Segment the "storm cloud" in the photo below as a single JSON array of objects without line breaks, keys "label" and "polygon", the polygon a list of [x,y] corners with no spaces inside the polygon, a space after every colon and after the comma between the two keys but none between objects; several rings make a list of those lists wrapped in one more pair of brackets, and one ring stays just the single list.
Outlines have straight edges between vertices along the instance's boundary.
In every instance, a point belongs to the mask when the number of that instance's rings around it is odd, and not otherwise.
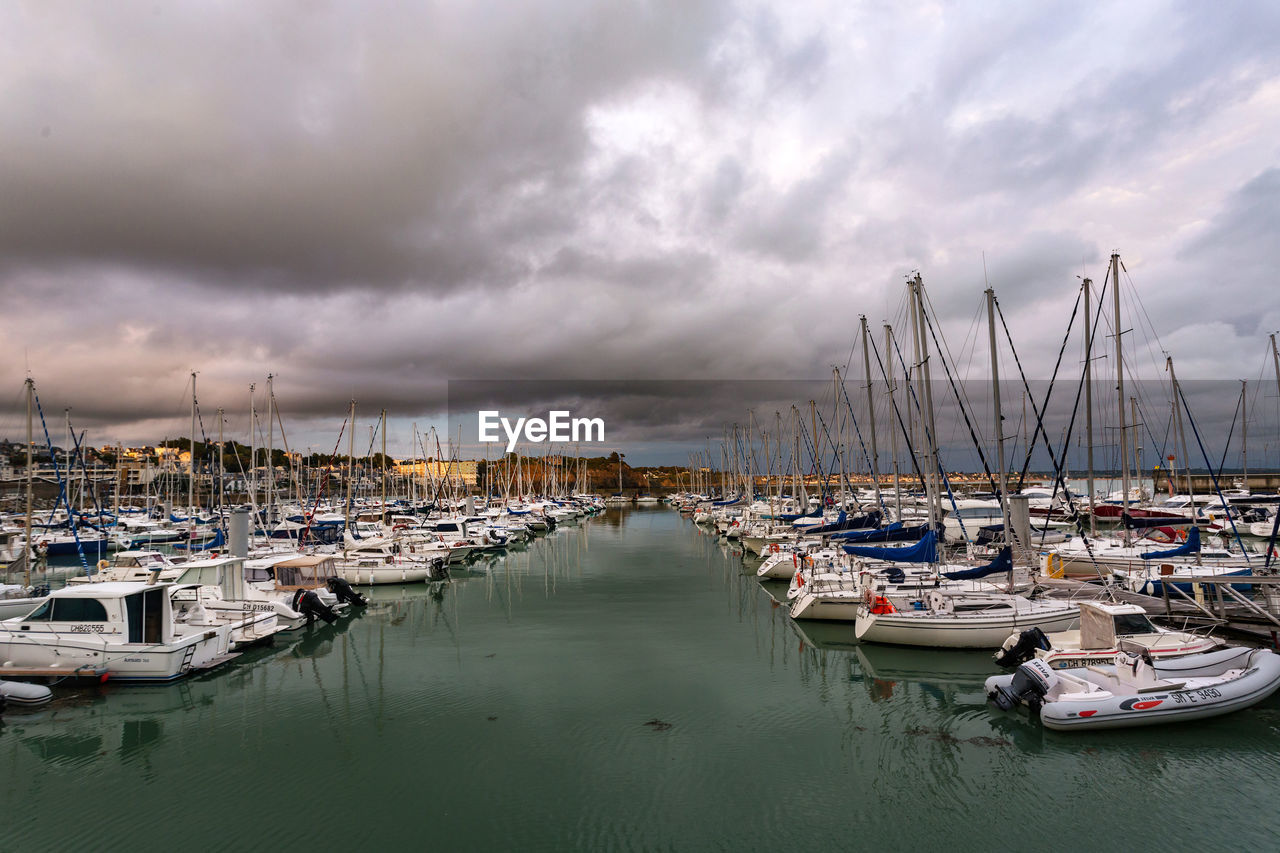
[{"label": "storm cloud", "polygon": [[[1169,350],[1187,378],[1249,378],[1259,374],[1280,310],[1265,299],[1280,253],[1271,234],[1280,211],[1280,55],[1273,49],[1280,11],[1265,4],[894,4],[519,0],[500,3],[6,4],[0,11],[7,47],[0,60],[0,333],[7,355],[0,368],[0,435],[21,432],[21,384],[29,370],[50,410],[69,407],[94,444],[185,435],[191,371],[198,371],[202,414],[226,408],[229,430],[246,431],[250,382],[260,396],[268,373],[297,442],[319,448],[334,439],[352,398],[364,423],[385,407],[393,419],[392,452],[409,452],[409,422],[445,421],[449,380],[819,380],[850,363],[858,321],[902,323],[905,277],[919,270],[959,363],[984,369],[975,327],[985,286],[995,287],[1029,373],[1048,376],[1082,275],[1100,282],[1113,249],[1125,258],[1125,309],[1138,316],[1135,367],[1155,379]],[[672,392],[668,404],[615,408],[629,441],[693,440],[729,410],[728,401]]]}]

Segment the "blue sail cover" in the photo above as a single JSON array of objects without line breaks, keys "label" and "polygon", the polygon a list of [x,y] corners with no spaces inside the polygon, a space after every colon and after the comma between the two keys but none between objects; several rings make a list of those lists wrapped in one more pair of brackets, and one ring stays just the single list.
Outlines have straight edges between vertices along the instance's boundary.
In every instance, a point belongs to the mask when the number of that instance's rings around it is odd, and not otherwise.
[{"label": "blue sail cover", "polygon": [[886,526],[872,530],[851,530],[832,534],[831,538],[843,540],[848,542],[917,541],[928,529],[927,525],[920,525],[906,526],[901,522],[893,522]]},{"label": "blue sail cover", "polygon": [[813,517],[822,515],[823,509],[821,504],[812,511],[800,514],[779,514],[776,518],[783,521],[792,522],[798,519]]},{"label": "blue sail cover", "polygon": [[898,547],[853,546],[847,545],[842,547],[845,552],[852,555],[888,561],[921,563],[937,561],[937,537],[934,531],[928,530],[918,542],[910,546]]},{"label": "blue sail cover", "polygon": [[736,497],[732,499],[724,501],[716,501],[712,503],[712,505],[718,507],[737,505],[742,499]]},{"label": "blue sail cover", "polygon": [[225,539],[222,529],[218,529],[212,539],[205,543],[189,548],[186,543],[176,543],[173,547],[180,550],[207,551],[219,548],[225,544]]},{"label": "blue sail cover", "polygon": [[1186,540],[1183,544],[1175,548],[1167,550],[1142,553],[1139,557],[1144,560],[1153,560],[1191,555],[1199,552],[1201,548],[1201,541],[1198,527],[1190,526]]},{"label": "blue sail cover", "polygon": [[959,571],[942,573],[945,578],[953,580],[965,580],[981,578],[996,574],[1006,574],[1012,570],[1012,554],[1011,547],[1005,546],[1000,551],[994,560],[985,565]]}]

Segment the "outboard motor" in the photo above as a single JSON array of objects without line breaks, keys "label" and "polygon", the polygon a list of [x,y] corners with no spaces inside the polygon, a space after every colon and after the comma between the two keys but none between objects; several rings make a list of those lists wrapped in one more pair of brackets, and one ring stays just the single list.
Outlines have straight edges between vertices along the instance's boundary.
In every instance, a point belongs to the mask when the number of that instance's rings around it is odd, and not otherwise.
[{"label": "outboard motor", "polygon": [[354,590],[350,583],[336,576],[327,578],[326,583],[327,588],[337,599],[339,603],[348,603],[355,606],[366,606],[369,600],[362,594]]},{"label": "outboard motor", "polygon": [[431,560],[429,567],[428,572],[428,580],[433,581],[441,581],[449,579],[449,573],[444,560],[438,557]]},{"label": "outboard motor", "polygon": [[988,699],[993,702],[1002,710],[1010,710],[1022,703],[1026,703],[1033,713],[1038,712],[1043,703],[1044,698],[1058,681],[1058,676],[1046,662],[1039,660],[1032,660],[1021,664],[1015,672],[1008,686],[998,686],[988,695]]},{"label": "outboard motor", "polygon": [[1036,649],[1049,650],[1053,647],[1044,632],[1038,627],[1033,626],[1024,630],[1019,634],[1011,634],[999,650],[993,654],[993,658],[997,665],[1006,668],[1012,668],[1032,659]]},{"label": "outboard motor", "polygon": [[317,594],[310,590],[298,589],[294,594],[291,605],[294,610],[304,615],[309,625],[318,617],[324,620],[328,625],[336,621],[337,617],[333,610],[323,603]]}]

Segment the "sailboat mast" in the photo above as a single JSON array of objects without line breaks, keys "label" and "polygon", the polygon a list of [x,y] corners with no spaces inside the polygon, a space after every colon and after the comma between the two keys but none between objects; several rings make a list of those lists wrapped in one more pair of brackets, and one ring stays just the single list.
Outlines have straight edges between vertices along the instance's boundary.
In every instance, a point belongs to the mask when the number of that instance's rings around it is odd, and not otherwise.
[{"label": "sailboat mast", "polygon": [[[998,351],[996,341],[994,321],[994,308],[995,300],[993,288],[987,288],[986,293],[992,373],[993,403],[993,420],[997,447],[999,500],[1001,508],[1005,543],[1012,546],[1009,510],[1007,500],[1005,455],[998,364]],[[1025,547],[1026,543],[1019,543],[1020,547]]]},{"label": "sailboat mast", "polygon": [[893,362],[890,354],[893,350],[893,330],[891,324],[884,324],[886,355],[890,369],[886,376],[887,393],[889,398],[889,411],[891,431],[893,481],[895,505],[895,520],[900,521],[902,517],[901,496],[898,461],[899,454],[898,439],[898,429],[894,425],[896,406],[896,375],[893,370]]},{"label": "sailboat mast", "polygon": [[268,407],[268,439],[266,464],[267,482],[267,492],[266,501],[267,505],[266,524],[273,524],[273,506],[275,490],[275,475],[273,454],[274,448],[274,412],[273,374],[269,373],[267,379]]},{"label": "sailboat mast", "polygon": [[26,440],[26,485],[24,553],[24,586],[31,587],[31,568],[33,517],[33,412],[34,382],[29,376],[26,380],[27,421]]},{"label": "sailboat mast", "polygon": [[382,443],[381,450],[381,501],[382,505],[380,513],[384,524],[388,523],[387,510],[387,467],[386,444],[387,439],[386,434],[386,410],[382,409],[380,419],[381,439]]},{"label": "sailboat mast", "polygon": [[1248,437],[1247,428],[1247,380],[1241,380],[1241,410],[1242,432],[1241,457],[1243,476],[1243,489],[1248,490],[1247,442]]},{"label": "sailboat mast", "polygon": [[354,446],[355,424],[355,411],[356,401],[350,400],[350,427],[349,439],[348,472],[346,480],[346,517],[344,523],[346,532],[351,532],[351,518],[352,494],[354,475]]},{"label": "sailboat mast", "polygon": [[878,507],[883,505],[878,464],[878,452],[875,414],[869,354],[869,333],[866,315],[860,315],[861,332],[864,366],[865,389],[868,411],[871,451],[871,470]]},{"label": "sailboat mast", "polygon": [[[1127,443],[1122,346],[1121,307],[1119,276],[1119,253],[1111,253],[1111,276],[1113,288],[1113,307],[1114,311],[1117,381],[1117,392],[1119,423],[1119,439],[1118,444],[1122,475],[1122,518],[1129,513],[1129,471],[1126,447]],[[1124,545],[1129,546],[1131,539],[1128,527],[1122,524]]]},{"label": "sailboat mast", "polygon": [[224,505],[224,475],[225,471],[224,462],[224,446],[223,429],[224,413],[222,408],[217,408],[219,428],[218,478],[218,498],[217,502],[220,514]]},{"label": "sailboat mast", "polygon": [[1083,282],[1083,302],[1086,321],[1084,325],[1085,343],[1085,397],[1087,477],[1086,484],[1089,506],[1090,537],[1097,537],[1097,523],[1095,511],[1095,495],[1096,491],[1094,469],[1094,452],[1092,388],[1092,342],[1093,320],[1090,305],[1092,284],[1091,279],[1085,278]]},{"label": "sailboat mast", "polygon": [[195,503],[196,453],[195,449],[197,390],[196,386],[197,378],[196,371],[191,371],[192,389],[190,455],[188,499],[188,514],[190,532],[188,543],[189,554],[194,547],[196,530]]}]

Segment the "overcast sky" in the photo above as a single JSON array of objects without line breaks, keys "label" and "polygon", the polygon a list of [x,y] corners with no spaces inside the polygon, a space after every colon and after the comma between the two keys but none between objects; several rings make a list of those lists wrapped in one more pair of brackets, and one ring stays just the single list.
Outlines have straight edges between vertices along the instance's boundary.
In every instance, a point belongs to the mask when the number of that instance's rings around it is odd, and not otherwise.
[{"label": "overcast sky", "polygon": [[[1123,255],[1138,369],[1157,377],[1167,349],[1187,378],[1267,378],[1266,335],[1279,327],[1280,115],[1280,4],[1249,3],[571,2],[149,2],[11,2],[0,5],[0,341],[0,437],[20,437],[22,379],[34,376],[47,414],[67,408],[92,443],[149,441],[189,432],[189,372],[196,370],[206,431],[215,432],[213,409],[226,407],[228,431],[247,441],[249,386],[271,373],[293,446],[332,450],[349,400],[358,399],[362,431],[382,407],[392,411],[391,451],[409,452],[409,424],[440,420],[450,379],[821,379],[848,363],[860,312],[879,327],[901,320],[905,276],[919,269],[958,360],[986,376],[985,327],[975,325],[986,280],[996,289],[1029,373],[1049,375],[1082,274],[1102,280],[1111,250]],[[613,437],[660,442],[663,426],[614,424]]]}]

